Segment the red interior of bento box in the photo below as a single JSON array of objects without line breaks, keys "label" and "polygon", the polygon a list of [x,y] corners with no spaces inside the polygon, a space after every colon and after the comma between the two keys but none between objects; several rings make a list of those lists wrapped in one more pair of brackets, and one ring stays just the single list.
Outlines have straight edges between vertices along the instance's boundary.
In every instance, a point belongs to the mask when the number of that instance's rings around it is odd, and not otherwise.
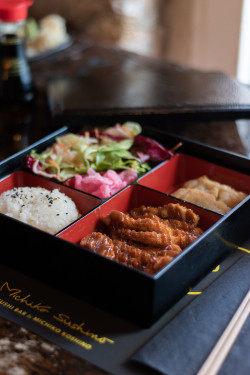
[{"label": "red interior of bento box", "polygon": [[51,180],[20,170],[14,172],[1,180],[0,183],[0,194],[8,190],[19,187],[40,187],[45,188],[49,190],[57,189],[71,198],[75,203],[81,215],[83,215],[95,208],[101,203],[101,200],[97,198],[79,191],[75,190]]},{"label": "red interior of bento box", "polygon": [[250,194],[250,176],[243,174],[231,169],[220,166],[198,158],[188,155],[179,153],[164,163],[160,165],[138,180],[138,183],[144,186],[152,188],[164,193],[170,194],[183,185],[187,181],[205,175],[209,178],[223,184],[226,184],[237,190]]},{"label": "red interior of bento box", "polygon": [[179,203],[184,206],[191,209],[200,216],[199,226],[205,231],[218,221],[222,216],[213,212],[191,204],[182,202],[175,198],[145,187],[137,185],[131,185],[100,206],[89,214],[70,226],[59,234],[57,236],[73,243],[78,244],[82,238],[94,231],[98,230],[98,226],[100,222],[100,219],[108,215],[113,210],[118,210],[126,213],[132,209],[142,205],[151,206],[161,206],[170,203]]}]

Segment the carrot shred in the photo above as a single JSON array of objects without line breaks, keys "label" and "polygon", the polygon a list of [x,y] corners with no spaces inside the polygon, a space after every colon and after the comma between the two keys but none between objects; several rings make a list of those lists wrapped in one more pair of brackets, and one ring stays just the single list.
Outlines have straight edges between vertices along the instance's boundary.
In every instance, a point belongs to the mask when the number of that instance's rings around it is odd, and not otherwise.
[{"label": "carrot shred", "polygon": [[123,130],[130,136],[128,137],[133,137],[133,136],[131,132],[126,126],[127,125],[122,125]]},{"label": "carrot shred", "polygon": [[57,171],[56,175],[59,180],[60,178],[60,167],[58,163],[53,160],[49,159],[46,159],[46,162],[49,164],[53,165],[57,170]]},{"label": "carrot shred", "polygon": [[67,146],[63,144],[58,142],[57,145],[59,147],[65,151],[68,155],[70,155],[70,151]]}]

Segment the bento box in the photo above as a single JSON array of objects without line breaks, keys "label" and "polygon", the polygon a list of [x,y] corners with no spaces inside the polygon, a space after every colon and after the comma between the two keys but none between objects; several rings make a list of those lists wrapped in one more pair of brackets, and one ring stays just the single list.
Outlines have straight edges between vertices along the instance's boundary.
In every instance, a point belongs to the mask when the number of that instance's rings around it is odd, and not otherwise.
[{"label": "bento box", "polygon": [[[102,198],[75,188],[69,181],[62,182],[42,176],[38,176],[25,168],[23,162],[26,156],[34,149],[41,151],[54,142],[56,137],[71,131],[70,127],[64,127],[0,163],[0,194],[7,190],[24,186],[41,187],[47,189],[56,188],[74,201],[79,211],[78,217],[54,234],[39,229],[0,213],[2,240],[2,250],[1,263],[17,270],[53,287],[64,291],[79,299],[82,299],[96,306],[142,326],[150,326],[158,319],[191,289],[222,260],[235,251],[237,247],[244,247],[249,240],[250,178],[250,164],[249,159],[195,142],[170,135],[165,132],[148,127],[143,127],[143,134],[160,142],[170,149],[181,142],[182,146],[172,157],[157,164],[108,198]],[[80,244],[83,239],[99,230],[100,223],[114,211],[124,214],[143,206],[153,208],[169,206],[180,207],[186,212],[193,211],[199,218],[199,226],[203,230],[195,241],[188,242],[180,253],[154,273],[150,273],[94,251],[84,245]],[[183,199],[175,197],[173,193],[186,181],[206,174],[210,178],[244,192],[247,196],[226,214],[222,214]],[[143,239],[147,245],[152,244],[155,238],[162,240],[158,233],[153,232],[148,235],[143,234]],[[129,222],[125,230],[131,234],[134,229]]]}]

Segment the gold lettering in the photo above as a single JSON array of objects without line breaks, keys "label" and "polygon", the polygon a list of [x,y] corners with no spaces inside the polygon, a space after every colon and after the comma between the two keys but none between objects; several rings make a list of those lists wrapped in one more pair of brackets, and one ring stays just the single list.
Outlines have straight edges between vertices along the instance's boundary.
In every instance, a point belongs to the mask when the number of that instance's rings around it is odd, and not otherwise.
[{"label": "gold lettering", "polygon": [[84,330],[83,327],[85,324],[85,322],[81,322],[80,324],[72,322],[69,316],[65,314],[59,313],[58,315],[54,315],[53,318],[67,326],[73,330],[77,331],[86,336],[88,336],[92,339],[96,341],[101,344],[108,343],[112,344],[115,342],[114,341],[106,337],[99,337],[98,334],[96,334],[88,330]]},{"label": "gold lettering", "polygon": [[19,313],[19,314],[24,316],[28,313],[27,312],[20,309],[19,308],[15,308],[14,311],[15,312]]},{"label": "gold lettering", "polygon": [[63,336],[69,340],[83,347],[88,350],[92,349],[92,345],[85,342],[77,338],[66,332],[62,332],[62,336]]},{"label": "gold lettering", "polygon": [[52,324],[51,324],[48,322],[44,320],[39,318],[40,317],[34,317],[33,320],[41,325],[42,325],[53,331],[57,333],[60,333],[61,331],[61,329],[57,327],[56,327]]},{"label": "gold lettering", "polygon": [[29,298],[31,297],[30,293],[23,297],[19,295],[23,292],[22,291],[21,289],[10,288],[8,282],[6,282],[0,287],[0,291],[4,291],[4,286],[9,294],[9,297],[12,297],[14,300],[26,305],[26,306],[39,311],[40,312],[50,312],[48,311],[52,308],[49,306],[44,306],[39,302],[40,303],[35,303],[31,301],[29,301]]},{"label": "gold lettering", "polygon": [[0,300],[0,304],[7,308],[12,309],[10,310],[14,309],[14,305],[12,305],[5,301],[1,299]]}]

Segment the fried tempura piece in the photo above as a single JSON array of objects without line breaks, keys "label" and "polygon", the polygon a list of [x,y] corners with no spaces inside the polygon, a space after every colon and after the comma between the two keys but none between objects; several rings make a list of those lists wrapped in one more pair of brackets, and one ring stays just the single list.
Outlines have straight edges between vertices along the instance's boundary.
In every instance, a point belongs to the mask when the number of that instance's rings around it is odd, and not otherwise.
[{"label": "fried tempura piece", "polygon": [[195,188],[205,192],[209,193],[215,197],[216,201],[221,201],[225,203],[229,208],[233,208],[239,203],[247,196],[244,192],[238,191],[229,186],[210,179],[206,176],[202,176],[196,179],[190,180],[184,183],[183,188],[190,188],[194,189]]},{"label": "fried tempura piece", "polygon": [[198,178],[190,180],[184,183],[182,187],[175,191],[172,195],[176,197],[190,202],[209,209],[224,215],[228,212],[239,203],[247,196],[244,192],[237,191],[229,186],[210,179],[206,176],[202,176]]},{"label": "fried tempura piece", "polygon": [[187,201],[205,208],[212,210],[221,214],[226,214],[230,209],[225,203],[220,201],[216,201],[215,197],[211,194],[200,190],[196,188],[181,188],[177,190],[171,194],[176,197]]}]

